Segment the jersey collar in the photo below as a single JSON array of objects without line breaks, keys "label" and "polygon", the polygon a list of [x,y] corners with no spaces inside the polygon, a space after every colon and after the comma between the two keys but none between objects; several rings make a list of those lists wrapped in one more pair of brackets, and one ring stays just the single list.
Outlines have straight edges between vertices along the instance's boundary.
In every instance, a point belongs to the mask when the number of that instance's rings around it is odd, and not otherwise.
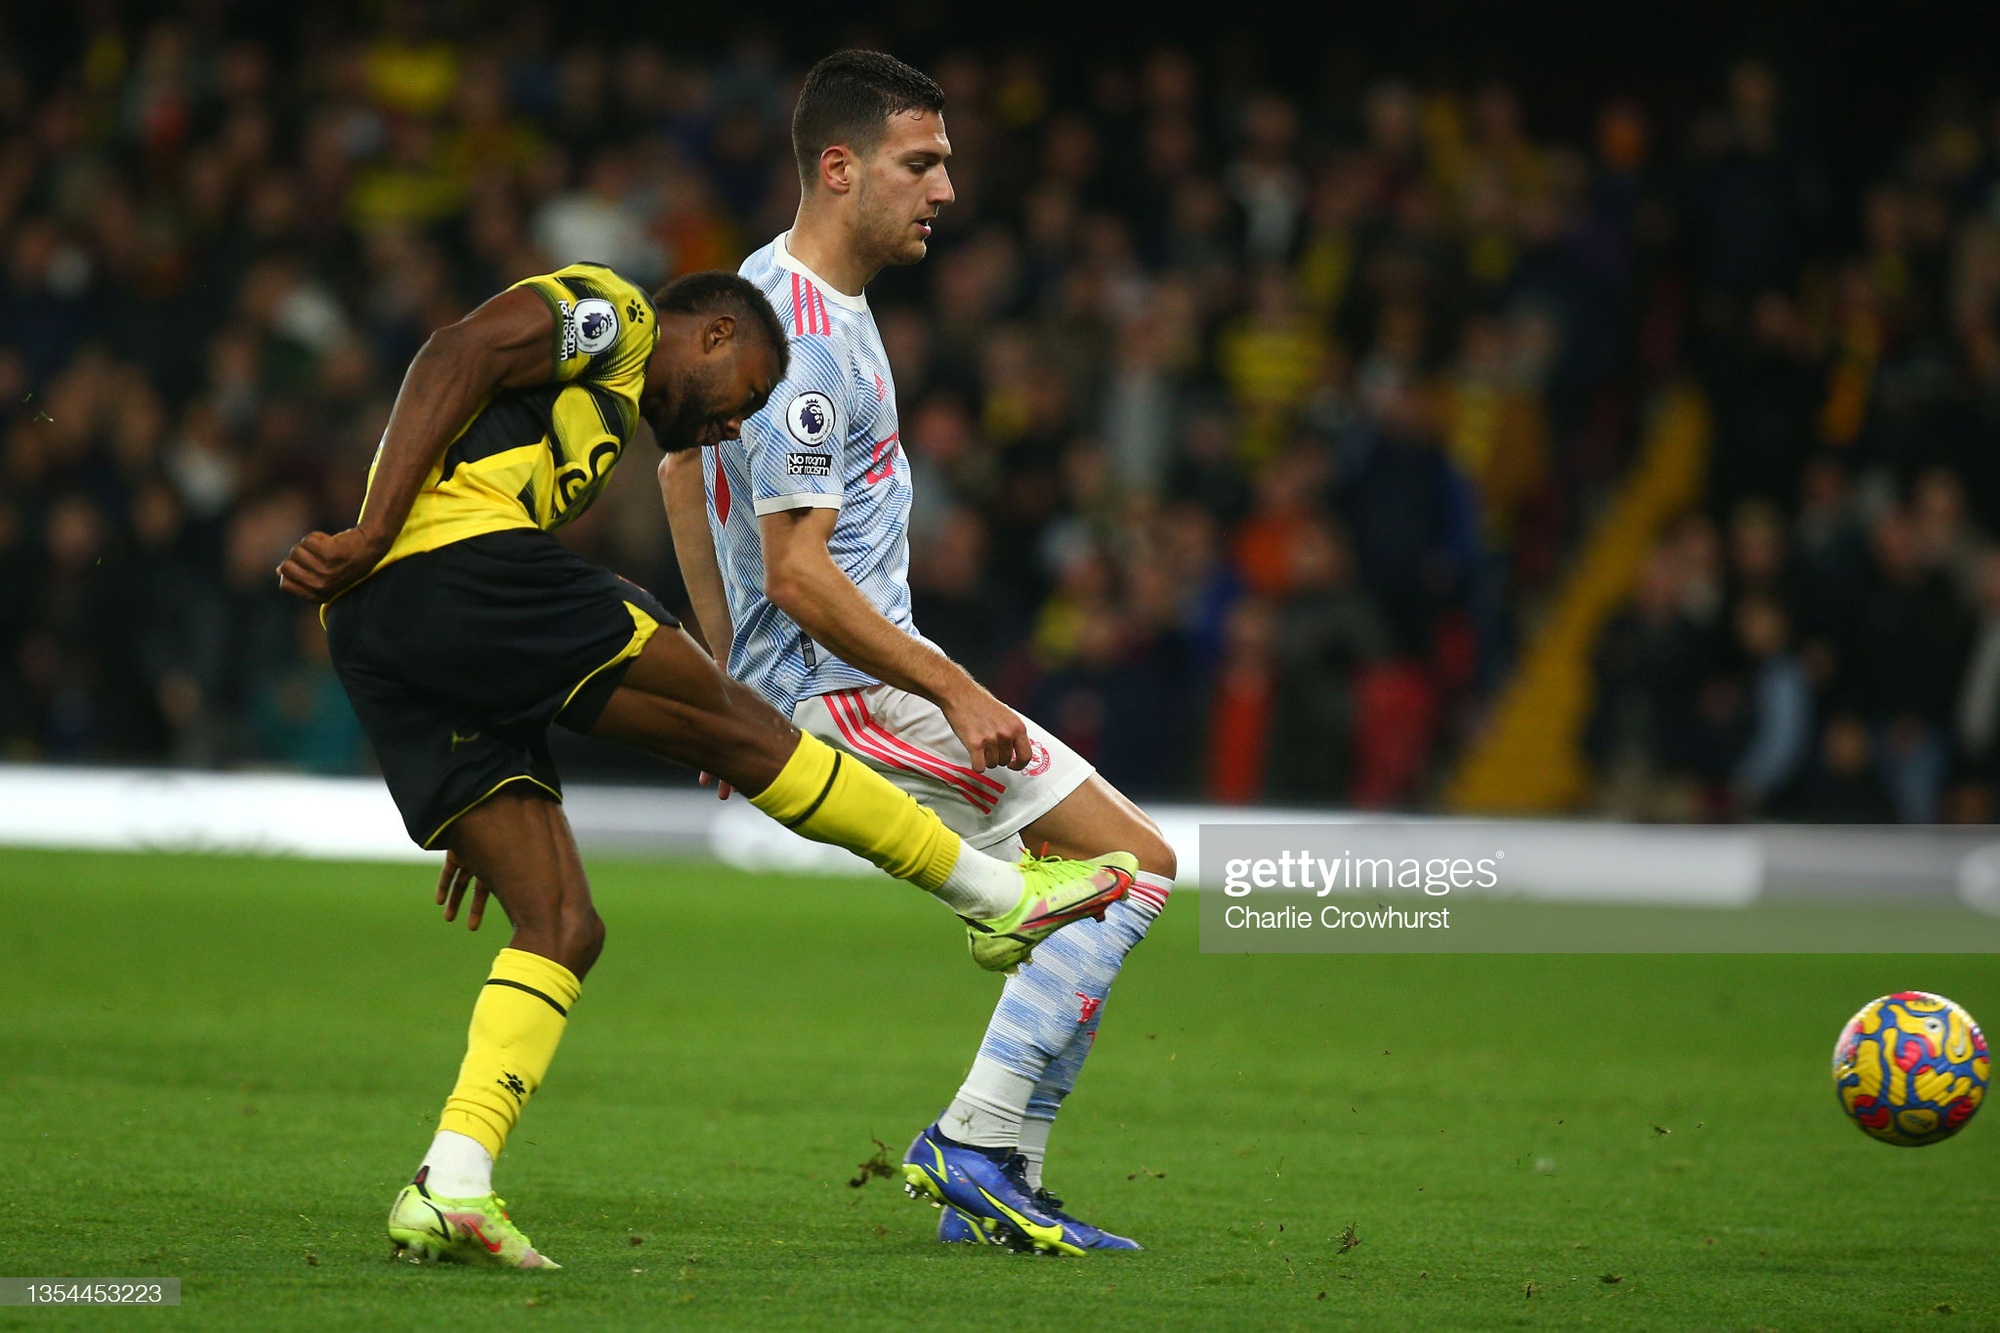
[{"label": "jersey collar", "polygon": [[841,292],[826,280],[794,257],[789,250],[788,240],[791,233],[789,229],[774,240],[774,261],[779,267],[798,274],[813,283],[825,300],[846,310],[857,312],[867,312],[869,308],[865,294],[858,296],[849,296]]}]

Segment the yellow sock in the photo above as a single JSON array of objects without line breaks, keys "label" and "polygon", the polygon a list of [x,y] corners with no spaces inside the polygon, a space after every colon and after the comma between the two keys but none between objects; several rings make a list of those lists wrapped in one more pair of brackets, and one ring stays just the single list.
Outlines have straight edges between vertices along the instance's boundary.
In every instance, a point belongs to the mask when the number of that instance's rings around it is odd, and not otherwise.
[{"label": "yellow sock", "polygon": [[580,982],[566,967],[540,955],[510,948],[500,951],[473,1011],[467,1050],[456,1084],[446,1104],[439,1127],[475,1139],[497,1160],[526,1102],[544,1078],[566,1026],[567,1014],[580,992]]},{"label": "yellow sock", "polygon": [[754,806],[805,837],[847,848],[896,877],[934,893],[945,883],[960,855],[960,837],[942,824],[938,816],[863,764],[835,750],[809,734],[801,733],[799,745],[771,786],[750,800]]}]

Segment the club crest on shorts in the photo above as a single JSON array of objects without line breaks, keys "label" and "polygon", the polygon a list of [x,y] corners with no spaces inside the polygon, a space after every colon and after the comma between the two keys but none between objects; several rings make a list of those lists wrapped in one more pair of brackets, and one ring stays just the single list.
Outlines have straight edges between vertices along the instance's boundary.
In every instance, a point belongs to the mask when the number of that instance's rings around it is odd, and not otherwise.
[{"label": "club crest on shorts", "polygon": [[578,350],[584,355],[594,355],[611,346],[618,336],[619,318],[615,308],[609,300],[592,297],[578,302],[571,316]]},{"label": "club crest on shorts", "polygon": [[1052,762],[1052,757],[1046,747],[1041,742],[1031,740],[1031,757],[1023,772],[1030,777],[1040,777],[1048,771]]},{"label": "club crest on shorts", "polygon": [[833,432],[836,420],[834,405],[826,394],[816,391],[807,391],[794,397],[787,408],[785,417],[788,430],[795,440],[809,446],[817,446],[825,442]]}]

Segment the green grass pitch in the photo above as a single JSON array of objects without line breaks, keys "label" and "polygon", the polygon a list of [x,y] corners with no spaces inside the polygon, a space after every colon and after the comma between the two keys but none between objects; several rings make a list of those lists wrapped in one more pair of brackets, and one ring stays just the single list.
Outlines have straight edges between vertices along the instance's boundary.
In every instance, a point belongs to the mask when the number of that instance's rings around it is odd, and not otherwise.
[{"label": "green grass pitch", "polygon": [[185,1326],[206,1329],[809,1327],[1539,1327],[1856,1329],[2000,1324],[2000,1126],[1991,1110],[1953,1142],[1911,1151],[1868,1141],[1838,1114],[1827,1065],[1838,1026],[1869,997],[1910,986],[1948,993],[1979,1015],[2000,1015],[2000,973],[1981,957],[1202,957],[1191,902],[1176,903],[1129,965],[1053,1145],[1049,1180],[1079,1213],[1146,1241],[1148,1252],[1062,1261],[935,1244],[935,1215],[880,1178],[849,1187],[879,1137],[895,1154],[948,1097],[971,1058],[998,982],[974,970],[947,915],[894,882],[760,878],[700,865],[599,862],[592,870],[611,938],[553,1070],[503,1159],[500,1186],[529,1235],[568,1267],[550,1275],[414,1267],[389,1263],[380,1219],[426,1143],[459,1058],[470,1001],[506,931],[498,916],[479,937],[437,922],[425,868],[208,857],[3,852],[0,881],[0,1276],[182,1277],[185,1303],[177,1314],[0,1309],[0,1328]]}]

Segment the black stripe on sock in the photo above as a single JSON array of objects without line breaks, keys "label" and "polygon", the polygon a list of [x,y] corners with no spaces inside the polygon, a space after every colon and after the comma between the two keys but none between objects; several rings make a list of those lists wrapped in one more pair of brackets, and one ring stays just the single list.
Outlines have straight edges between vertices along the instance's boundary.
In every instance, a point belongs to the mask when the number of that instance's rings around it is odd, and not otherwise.
[{"label": "black stripe on sock", "polygon": [[796,819],[786,823],[785,828],[796,829],[809,820],[821,806],[829,794],[839,772],[843,756],[841,751],[835,749],[833,765],[823,789],[805,812]]},{"label": "black stripe on sock", "polygon": [[567,1017],[567,1010],[549,995],[538,989],[513,980],[501,978],[490,978],[483,984],[507,986],[527,993],[541,999],[547,1003],[560,1015]]}]

